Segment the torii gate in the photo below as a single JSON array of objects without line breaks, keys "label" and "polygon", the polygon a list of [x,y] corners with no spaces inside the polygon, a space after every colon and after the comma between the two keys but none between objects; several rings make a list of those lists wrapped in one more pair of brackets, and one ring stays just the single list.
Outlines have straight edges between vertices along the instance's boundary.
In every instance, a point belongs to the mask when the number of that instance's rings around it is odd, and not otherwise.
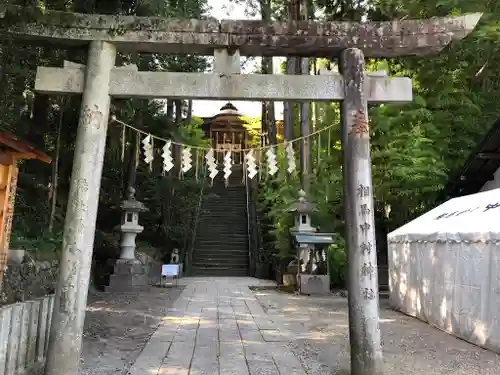
[{"label": "torii gate", "polygon": [[[46,371],[49,375],[77,375],[88,288],[98,200],[106,138],[110,97],[215,99],[246,100],[342,101],[342,137],[346,227],[349,267],[349,318],[351,349],[351,374],[356,375],[379,375],[382,371],[382,352],[380,339],[378,294],[369,132],[366,113],[368,102],[407,102],[412,100],[411,81],[407,78],[390,78],[364,72],[365,57],[388,57],[437,53],[453,40],[460,39],[471,33],[482,14],[472,14],[458,17],[369,23],[291,21],[285,22],[194,20],[178,20],[129,16],[88,15],[71,13],[35,10],[3,5],[0,9],[0,19],[4,20],[3,33],[32,42],[41,41],[62,45],[89,45],[87,67],[68,63],[62,68],[38,68],[35,91],[51,94],[83,94],[64,233],[62,265],[58,282]],[[339,58],[342,73],[323,76],[241,75],[239,69],[239,54],[246,56],[283,56]],[[115,67],[116,50],[123,52],[134,52],[215,55],[215,70],[214,74],[141,72],[131,67]],[[26,22],[26,13],[32,17],[32,22]]]}]

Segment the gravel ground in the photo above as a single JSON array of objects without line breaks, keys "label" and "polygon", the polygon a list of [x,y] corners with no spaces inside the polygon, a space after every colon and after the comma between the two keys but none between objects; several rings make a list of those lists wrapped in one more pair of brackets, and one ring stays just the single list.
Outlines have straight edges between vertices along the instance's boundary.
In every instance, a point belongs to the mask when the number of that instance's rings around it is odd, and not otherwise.
[{"label": "gravel ground", "polygon": [[[439,375],[443,374],[464,375],[476,374],[487,375],[500,375],[500,356],[456,338],[415,319],[389,309],[386,300],[381,300],[381,319],[380,323],[384,348],[384,375]],[[296,338],[289,345],[302,362],[309,375],[340,375],[349,374],[349,361],[347,299],[339,296],[323,297],[314,297],[298,296],[276,291],[255,291],[256,296],[267,313],[285,322]]]},{"label": "gravel ground", "polygon": [[149,292],[133,293],[111,293],[95,292],[89,293],[89,303],[86,315],[81,359],[79,375],[117,375],[126,374],[163,318],[168,312],[167,310],[178,297],[182,291],[183,287],[169,288],[158,288],[152,287]]}]

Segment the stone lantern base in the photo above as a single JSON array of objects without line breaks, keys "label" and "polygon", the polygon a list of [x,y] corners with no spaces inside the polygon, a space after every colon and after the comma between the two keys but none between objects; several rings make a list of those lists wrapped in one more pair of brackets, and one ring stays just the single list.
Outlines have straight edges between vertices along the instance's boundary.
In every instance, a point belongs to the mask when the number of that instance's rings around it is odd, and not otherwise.
[{"label": "stone lantern base", "polygon": [[109,292],[133,292],[150,290],[149,280],[147,267],[137,260],[117,259],[114,269],[114,273],[110,277],[109,285],[105,290]]},{"label": "stone lantern base", "polygon": [[330,292],[330,279],[328,275],[321,275],[299,274],[299,293],[307,295],[328,295]]}]

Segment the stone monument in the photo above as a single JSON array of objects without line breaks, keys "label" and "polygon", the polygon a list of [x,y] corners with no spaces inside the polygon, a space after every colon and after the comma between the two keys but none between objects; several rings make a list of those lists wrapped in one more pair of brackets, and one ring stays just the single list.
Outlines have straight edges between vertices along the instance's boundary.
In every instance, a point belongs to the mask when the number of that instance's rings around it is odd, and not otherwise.
[{"label": "stone monument", "polygon": [[136,245],[135,240],[136,236],[143,231],[144,227],[138,224],[139,213],[148,210],[143,204],[135,199],[135,188],[129,187],[129,191],[128,199],[122,202],[121,207],[123,212],[122,219],[122,223],[118,228],[121,232],[121,252],[120,257],[116,262],[113,275],[111,275],[109,285],[106,291],[113,292],[141,291],[149,289],[148,267],[135,258],[135,252]]}]

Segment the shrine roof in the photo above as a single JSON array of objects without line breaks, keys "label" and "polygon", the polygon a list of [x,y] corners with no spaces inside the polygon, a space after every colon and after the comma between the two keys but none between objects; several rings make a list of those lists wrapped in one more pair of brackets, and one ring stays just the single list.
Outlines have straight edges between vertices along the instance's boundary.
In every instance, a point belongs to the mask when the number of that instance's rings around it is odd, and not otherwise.
[{"label": "shrine roof", "polygon": [[28,142],[21,140],[11,133],[7,132],[0,132],[0,148],[6,149],[11,152],[16,153],[15,158],[20,159],[36,159],[49,164],[51,163],[52,159],[43,152],[38,150]]},{"label": "shrine roof", "polygon": [[486,135],[476,149],[465,163],[459,174],[452,178],[447,184],[444,190],[445,199],[476,193],[490,180],[492,179],[494,174],[500,166],[500,116],[494,123],[491,129]]},{"label": "shrine roof", "polygon": [[322,22],[304,21],[270,22],[259,20],[218,20],[214,19],[188,20],[148,17],[72,13],[6,5],[0,5],[0,32],[33,43],[48,43],[63,46],[76,46],[88,44],[92,39],[113,42],[121,52],[159,53],[213,55],[214,49],[239,49],[242,56],[279,56],[336,57],[344,48],[356,47],[362,49],[367,57],[389,57],[407,55],[421,55],[437,53],[454,40],[460,40],[469,34],[480,20],[482,12],[453,17],[433,18],[425,20],[403,20],[383,22]]}]

